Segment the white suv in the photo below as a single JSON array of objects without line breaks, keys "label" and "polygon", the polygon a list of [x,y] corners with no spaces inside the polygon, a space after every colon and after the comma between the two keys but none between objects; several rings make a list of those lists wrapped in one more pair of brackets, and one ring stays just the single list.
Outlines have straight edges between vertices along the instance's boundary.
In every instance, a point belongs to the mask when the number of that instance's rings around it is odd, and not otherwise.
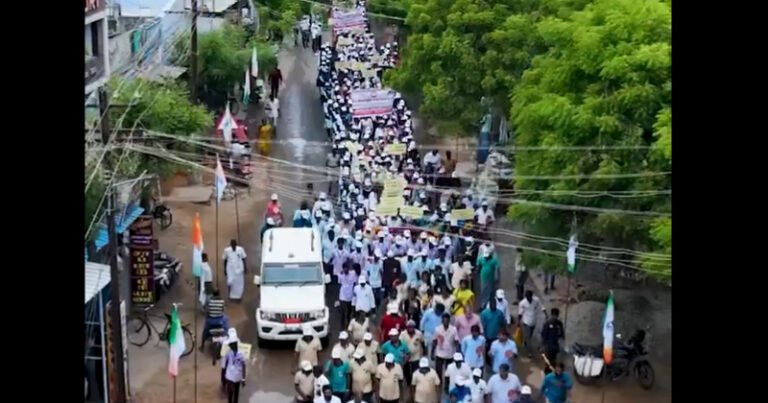
[{"label": "white suv", "polygon": [[263,340],[287,341],[299,339],[305,327],[310,328],[322,341],[326,346],[329,330],[329,309],[325,303],[325,285],[330,282],[330,276],[324,274],[322,260],[320,237],[316,230],[309,228],[277,228],[266,231],[264,238],[261,262],[261,274],[254,276],[254,283],[260,287],[260,304],[256,311],[256,321],[259,346],[263,346]]}]

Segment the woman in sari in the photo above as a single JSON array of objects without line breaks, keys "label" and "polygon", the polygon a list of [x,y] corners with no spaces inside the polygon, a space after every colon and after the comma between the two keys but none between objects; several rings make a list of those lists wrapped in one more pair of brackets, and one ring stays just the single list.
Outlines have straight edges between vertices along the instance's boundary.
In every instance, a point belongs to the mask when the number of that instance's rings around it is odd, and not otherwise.
[{"label": "woman in sari", "polygon": [[268,156],[270,153],[270,142],[272,138],[273,127],[268,123],[267,119],[263,119],[262,124],[259,129],[258,140],[258,145],[259,153],[263,156]]}]

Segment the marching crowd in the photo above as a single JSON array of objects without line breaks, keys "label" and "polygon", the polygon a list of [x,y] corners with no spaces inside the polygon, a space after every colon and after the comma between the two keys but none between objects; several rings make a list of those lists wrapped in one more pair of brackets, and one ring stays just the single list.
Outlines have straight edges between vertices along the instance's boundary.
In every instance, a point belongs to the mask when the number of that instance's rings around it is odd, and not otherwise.
[{"label": "marching crowd", "polygon": [[[421,157],[413,135],[412,116],[400,94],[390,89],[391,107],[361,112],[352,97],[356,90],[382,90],[381,72],[397,63],[397,44],[376,47],[365,16],[365,1],[359,0],[355,5],[366,26],[335,30],[333,43],[319,45],[320,59],[317,83],[320,91],[326,129],[333,144],[328,166],[340,170],[337,192],[320,193],[312,206],[306,203],[294,214],[294,226],[316,227],[321,235],[324,267],[339,287],[335,307],[341,314],[342,328],[328,362],[319,362],[320,341],[309,327],[295,345],[297,370],[294,380],[297,402],[398,402],[435,403],[444,401],[504,403],[533,401],[531,386],[523,385],[514,370],[519,349],[525,349],[529,358],[534,356],[533,337],[537,316],[543,309],[538,299],[521,285],[513,305],[517,305],[517,322],[500,284],[501,264],[485,230],[495,219],[487,201],[475,199],[470,191],[462,194],[454,190],[459,184],[450,152],[443,158],[436,149]],[[572,382],[556,359],[564,331],[556,309],[552,309],[542,332],[542,347],[550,370],[540,390],[550,403],[564,403]],[[472,209],[471,218],[452,219],[451,212],[460,209]],[[397,201],[395,210],[382,208],[384,196]],[[420,216],[400,214],[407,207],[421,208]],[[385,188],[394,182],[402,184],[393,190]],[[467,221],[475,226],[469,231]]]}]

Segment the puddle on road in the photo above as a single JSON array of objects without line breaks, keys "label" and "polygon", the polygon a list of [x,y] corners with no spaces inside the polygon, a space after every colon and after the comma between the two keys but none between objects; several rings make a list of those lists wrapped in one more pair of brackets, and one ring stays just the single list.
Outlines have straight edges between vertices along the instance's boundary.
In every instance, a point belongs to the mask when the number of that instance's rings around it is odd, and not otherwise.
[{"label": "puddle on road", "polygon": [[295,396],[272,392],[265,392],[259,391],[254,393],[248,397],[248,402],[251,403],[271,402],[278,403],[288,403],[294,401],[294,397]]}]

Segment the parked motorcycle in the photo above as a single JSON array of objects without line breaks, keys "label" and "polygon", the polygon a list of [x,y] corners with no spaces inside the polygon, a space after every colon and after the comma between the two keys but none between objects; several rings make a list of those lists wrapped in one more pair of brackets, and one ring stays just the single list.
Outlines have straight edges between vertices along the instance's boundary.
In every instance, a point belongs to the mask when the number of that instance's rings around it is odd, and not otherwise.
[{"label": "parked motorcycle", "polygon": [[154,276],[156,300],[157,301],[168,292],[179,277],[179,273],[182,267],[182,263],[177,259],[165,253],[159,251],[155,251],[154,256]]},{"label": "parked motorcycle", "polygon": [[600,379],[604,377],[611,381],[616,381],[632,374],[643,389],[651,389],[655,380],[654,370],[647,358],[648,352],[644,346],[646,331],[639,328],[625,344],[622,340],[621,334],[616,334],[613,349],[613,361],[606,366],[603,357],[603,345],[592,346],[574,343],[570,352],[574,358],[574,371],[576,380],[581,384],[590,385],[595,383]]}]

